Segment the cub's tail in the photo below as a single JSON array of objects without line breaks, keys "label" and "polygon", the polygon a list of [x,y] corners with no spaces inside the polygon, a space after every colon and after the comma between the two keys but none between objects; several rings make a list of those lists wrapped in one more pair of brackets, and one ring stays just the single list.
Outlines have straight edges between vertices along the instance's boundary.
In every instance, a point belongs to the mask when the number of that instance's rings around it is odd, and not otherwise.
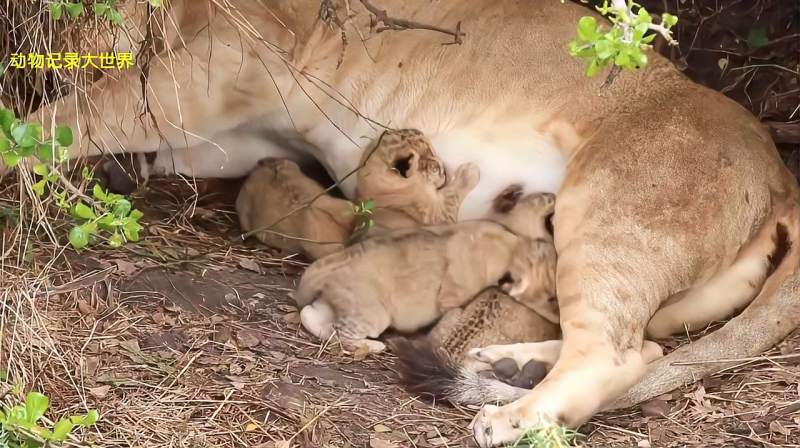
[{"label": "cub's tail", "polygon": [[455,404],[465,405],[502,404],[517,400],[530,390],[510,385],[496,379],[483,377],[480,373],[466,368],[458,364],[443,350],[435,348],[428,340],[411,340],[403,338],[391,340],[389,346],[398,359],[397,366],[402,384],[411,392],[422,395],[428,395],[438,400],[445,400]]}]

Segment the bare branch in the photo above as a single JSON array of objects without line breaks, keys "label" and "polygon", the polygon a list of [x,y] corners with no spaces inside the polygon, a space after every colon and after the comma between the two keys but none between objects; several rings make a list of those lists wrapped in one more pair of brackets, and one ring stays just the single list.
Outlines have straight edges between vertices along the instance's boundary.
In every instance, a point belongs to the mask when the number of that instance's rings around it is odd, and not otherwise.
[{"label": "bare branch", "polygon": [[360,0],[361,4],[373,15],[372,26],[374,29],[378,23],[384,25],[376,29],[377,33],[388,30],[396,30],[398,31],[412,29],[417,29],[434,31],[453,36],[454,40],[451,44],[462,44],[465,33],[461,31],[461,21],[457,23],[455,30],[446,29],[435,25],[431,25],[409,20],[390,17],[386,10],[381,9],[372,4],[369,0]]}]

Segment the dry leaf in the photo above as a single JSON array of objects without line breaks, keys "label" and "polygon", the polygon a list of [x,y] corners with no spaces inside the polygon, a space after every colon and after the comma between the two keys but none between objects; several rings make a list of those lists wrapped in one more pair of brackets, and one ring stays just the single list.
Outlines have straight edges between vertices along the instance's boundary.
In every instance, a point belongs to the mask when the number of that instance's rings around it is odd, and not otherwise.
[{"label": "dry leaf", "polygon": [[668,415],[671,409],[671,405],[667,402],[662,400],[654,399],[644,403],[640,406],[643,415],[647,417],[664,417]]},{"label": "dry leaf", "polygon": [[373,427],[373,430],[378,433],[382,433],[391,432],[391,429],[388,427],[382,424],[378,424]]},{"label": "dry leaf", "polygon": [[446,437],[440,436],[434,438],[428,439],[428,443],[432,446],[436,447],[441,446],[447,446],[449,441]]},{"label": "dry leaf", "polygon": [[260,339],[258,335],[255,331],[247,329],[241,329],[236,332],[237,345],[241,348],[250,348],[256,346],[260,343]]},{"label": "dry leaf", "polygon": [[369,348],[367,345],[363,344],[359,345],[353,355],[353,359],[356,361],[361,361],[365,359],[369,354]]},{"label": "dry leaf", "polygon": [[372,436],[370,436],[369,444],[370,448],[399,448],[399,446],[392,441],[379,438]]},{"label": "dry leaf", "polygon": [[77,302],[77,307],[80,313],[87,316],[96,314],[95,313],[95,309],[86,301],[80,298]]},{"label": "dry leaf", "polygon": [[89,389],[89,393],[93,396],[99,399],[102,399],[106,397],[111,388],[111,386],[107,385],[102,385],[104,386],[100,386],[93,388]]},{"label": "dry leaf", "polygon": [[119,343],[120,347],[132,353],[137,353],[141,351],[138,341],[138,340],[134,339],[130,339],[128,340],[124,340]]},{"label": "dry leaf", "polygon": [[125,276],[130,276],[135,273],[138,269],[135,264],[126,260],[118,259],[114,261],[117,267],[117,272]]},{"label": "dry leaf", "polygon": [[300,322],[300,317],[298,312],[294,311],[289,313],[288,313],[283,316],[283,320],[287,323],[292,324],[299,324]]},{"label": "dry leaf", "polygon": [[637,446],[639,448],[651,448],[651,443],[647,440],[643,440],[645,439],[638,441]]},{"label": "dry leaf", "polygon": [[260,267],[258,263],[251,259],[247,258],[240,260],[239,265],[242,268],[253,272],[260,273]]},{"label": "dry leaf", "polygon": [[776,420],[773,420],[769,425],[769,430],[774,433],[779,433],[785,436],[789,436],[791,431]]},{"label": "dry leaf", "polygon": [[258,425],[255,425],[257,424],[251,422],[246,425],[245,430],[247,432],[251,432],[256,430],[259,429]]}]

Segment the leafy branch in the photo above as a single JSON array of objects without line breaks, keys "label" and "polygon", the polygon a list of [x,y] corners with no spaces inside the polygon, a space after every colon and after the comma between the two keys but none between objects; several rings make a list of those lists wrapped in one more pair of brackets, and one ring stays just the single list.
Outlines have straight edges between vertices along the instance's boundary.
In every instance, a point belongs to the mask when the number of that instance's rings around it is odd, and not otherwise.
[{"label": "leafy branch", "polygon": [[572,56],[588,60],[586,75],[591,77],[612,63],[617,69],[639,69],[647,64],[646,51],[651,48],[650,44],[659,34],[671,45],[677,45],[677,41],[673,39],[671,29],[678,21],[677,17],[666,13],[662,14],[660,23],[654,23],[653,18],[643,7],[632,0],[612,0],[610,6],[607,0],[597,10],[611,21],[612,26],[608,31],[592,16],[584,16],[579,21],[577,29],[577,38],[569,43],[569,51]]},{"label": "leafy branch", "polygon": [[[107,192],[98,184],[94,185],[91,197],[75,186],[64,176],[56,165],[63,163],[68,159],[67,147],[73,144],[73,134],[68,126],[60,126],[55,129],[54,138],[45,140],[41,123],[26,123],[19,120],[11,110],[0,108],[0,157],[7,166],[14,167],[26,158],[33,157],[39,160],[32,168],[34,174],[40,179],[30,186],[39,199],[44,197],[48,188],[57,207],[68,212],[77,222],[68,233],[69,244],[78,251],[106,233],[110,236],[106,238],[109,246],[116,248],[128,241],[138,241],[142,226],[138,223],[143,213],[132,208],[130,201],[122,195]],[[93,174],[85,167],[82,173],[85,185],[92,180]]]},{"label": "leafy branch", "polygon": [[53,442],[64,442],[75,427],[88,427],[93,425],[100,419],[97,410],[91,410],[85,415],[79,415],[64,417],[53,424],[52,429],[45,428],[39,424],[49,406],[49,400],[47,396],[37,392],[31,392],[26,395],[25,404],[18,404],[11,407],[4,405],[0,413],[0,446],[20,448],[35,448],[48,446]]},{"label": "leafy branch", "polygon": [[[86,8],[83,0],[72,1],[68,0],[57,0],[49,3],[49,10],[52,18],[57,21],[64,17],[68,17],[72,19],[77,19],[82,15]],[[92,4],[92,10],[95,16],[105,19],[115,25],[120,25],[124,22],[124,17],[116,6],[117,0],[95,0]],[[163,0],[148,0],[150,6],[155,8],[163,6]]]}]

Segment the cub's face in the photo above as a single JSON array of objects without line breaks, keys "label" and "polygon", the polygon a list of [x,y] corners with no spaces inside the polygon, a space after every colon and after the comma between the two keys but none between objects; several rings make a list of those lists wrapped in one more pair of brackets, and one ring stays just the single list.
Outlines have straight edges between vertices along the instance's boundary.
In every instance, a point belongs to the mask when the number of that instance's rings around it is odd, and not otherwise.
[{"label": "cub's face", "polygon": [[515,249],[509,270],[500,282],[501,289],[522,304],[538,313],[552,322],[558,323],[559,311],[556,295],[556,254],[552,242],[542,239],[522,241]]},{"label": "cub's face", "polygon": [[382,168],[388,170],[388,174],[396,180],[405,180],[422,183],[433,186],[437,189],[442,188],[446,182],[446,174],[443,163],[435,154],[431,143],[420,131],[412,129],[404,129],[400,130],[390,130],[383,133],[364,167],[369,171]]}]

